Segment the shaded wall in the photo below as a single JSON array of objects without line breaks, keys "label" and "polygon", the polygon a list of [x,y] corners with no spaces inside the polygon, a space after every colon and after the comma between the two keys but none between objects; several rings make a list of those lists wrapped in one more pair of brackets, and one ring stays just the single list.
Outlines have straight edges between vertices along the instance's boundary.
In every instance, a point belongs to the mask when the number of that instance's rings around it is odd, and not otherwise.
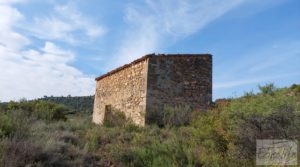
[{"label": "shaded wall", "polygon": [[147,110],[146,117],[146,123],[156,122],[160,124],[162,120],[163,110],[164,106],[174,107],[177,106],[188,106],[195,110],[206,110],[209,106],[212,100],[212,55],[180,55],[176,56],[154,56],[149,59],[148,74],[146,109]]}]

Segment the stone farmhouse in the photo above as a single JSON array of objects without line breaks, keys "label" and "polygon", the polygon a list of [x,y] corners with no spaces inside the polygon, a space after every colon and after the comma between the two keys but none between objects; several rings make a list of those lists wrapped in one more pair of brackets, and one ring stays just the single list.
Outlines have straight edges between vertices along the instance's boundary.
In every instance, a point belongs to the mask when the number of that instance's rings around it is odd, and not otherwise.
[{"label": "stone farmhouse", "polygon": [[103,123],[106,111],[110,106],[120,111],[125,113],[126,117],[131,119],[136,124],[143,126],[146,124],[155,123],[152,118],[153,114],[162,115],[162,112],[165,106],[171,107],[182,106],[188,106],[194,110],[206,110],[212,102],[212,55],[208,54],[148,54],[130,63],[124,65],[101,76],[96,78],[96,89],[93,113],[93,122],[97,124]]}]

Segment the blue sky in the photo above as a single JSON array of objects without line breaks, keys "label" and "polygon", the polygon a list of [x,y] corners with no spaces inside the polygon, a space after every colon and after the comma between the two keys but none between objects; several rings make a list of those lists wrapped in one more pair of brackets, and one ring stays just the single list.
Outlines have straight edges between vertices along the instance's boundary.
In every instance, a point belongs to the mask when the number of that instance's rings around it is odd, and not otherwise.
[{"label": "blue sky", "polygon": [[1,69],[0,82],[0,101],[17,100],[24,97],[30,99],[47,95],[62,96],[71,95],[76,96],[93,94],[95,90],[95,83],[94,78],[119,66],[149,53],[211,53],[213,57],[213,98],[236,97],[242,95],[247,91],[257,91],[257,85],[273,82],[280,87],[288,86],[294,83],[300,83],[300,0],[154,0],[112,0],[62,0],[58,1],[22,0],[0,0],[0,65]]}]

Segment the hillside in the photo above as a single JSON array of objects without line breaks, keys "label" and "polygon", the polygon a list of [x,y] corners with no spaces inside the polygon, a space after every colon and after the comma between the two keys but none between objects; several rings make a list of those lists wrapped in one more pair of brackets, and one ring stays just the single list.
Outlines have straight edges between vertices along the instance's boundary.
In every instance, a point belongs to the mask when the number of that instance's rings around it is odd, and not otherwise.
[{"label": "hillside", "polygon": [[64,96],[59,97],[49,96],[51,97],[45,96],[42,98],[36,99],[38,100],[42,100],[51,101],[60,104],[62,104],[76,112],[84,112],[91,113],[93,108],[94,96],[73,96],[62,97]]},{"label": "hillside", "polygon": [[155,125],[148,125],[144,128],[133,125],[120,113],[116,111],[106,118],[103,126],[98,126],[91,123],[91,113],[80,112],[68,116],[69,107],[49,101],[41,100],[26,102],[13,102],[1,105],[0,112],[0,166],[132,166],[251,166],[255,166],[256,139],[290,139],[299,141],[300,135],[300,85],[293,85],[288,88],[277,88],[271,84],[259,87],[260,92],[256,94],[249,92],[239,98],[217,100],[208,112],[190,111],[186,107],[170,108],[165,108],[164,127],[159,127]]}]

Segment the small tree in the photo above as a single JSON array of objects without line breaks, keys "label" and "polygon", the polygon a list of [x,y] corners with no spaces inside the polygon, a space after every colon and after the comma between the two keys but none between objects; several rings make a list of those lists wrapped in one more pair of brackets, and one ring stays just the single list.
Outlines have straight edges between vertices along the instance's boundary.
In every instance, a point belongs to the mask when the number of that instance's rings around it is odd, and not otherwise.
[{"label": "small tree", "polygon": [[263,86],[259,85],[258,86],[258,87],[261,93],[267,95],[274,95],[274,93],[277,89],[274,85],[273,83],[270,83]]}]

